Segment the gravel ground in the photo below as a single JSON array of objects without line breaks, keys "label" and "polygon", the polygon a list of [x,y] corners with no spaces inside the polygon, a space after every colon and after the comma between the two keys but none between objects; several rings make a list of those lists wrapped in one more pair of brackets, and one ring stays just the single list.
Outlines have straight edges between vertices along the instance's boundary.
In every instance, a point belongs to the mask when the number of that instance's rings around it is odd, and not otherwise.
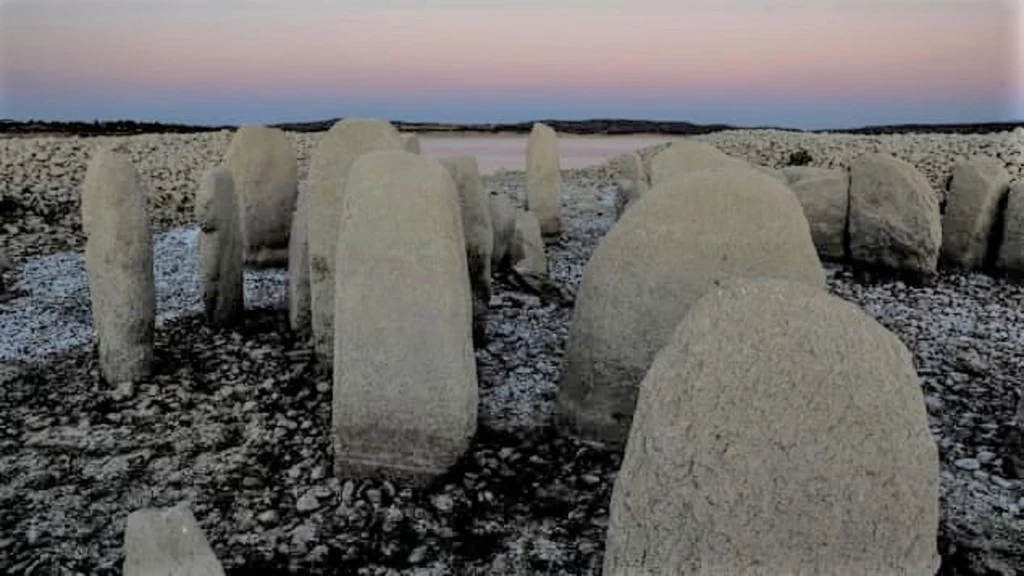
[{"label": "gravel ground", "polygon": [[[129,389],[111,390],[101,382],[89,339],[91,332],[81,255],[61,253],[42,259],[25,259],[34,249],[15,251],[21,266],[16,284],[28,295],[0,307],[0,440],[0,574],[117,574],[120,569],[124,519],[132,509],[189,502],[228,573],[341,573],[599,574],[611,490],[621,454],[555,435],[548,426],[572,303],[548,301],[497,281],[487,329],[488,342],[476,351],[481,385],[480,432],[470,451],[454,471],[420,490],[384,482],[348,482],[331,478],[329,377],[317,370],[309,344],[291,336],[282,309],[284,281],[278,270],[247,274],[248,315],[244,325],[233,331],[211,330],[199,319],[194,266],[194,231],[172,229],[157,242],[158,313],[155,375]],[[939,542],[946,574],[1024,574],[1024,486],[1003,472],[1003,441],[1024,375],[1024,287],[980,275],[942,275],[923,287],[862,279],[843,266],[831,265],[829,290],[855,303],[901,337],[914,354],[940,454],[942,517]],[[567,294],[575,294],[586,258],[613,221],[608,170],[566,171],[565,234],[550,250],[553,281]],[[487,186],[522,201],[522,173],[501,173],[485,179]],[[19,232],[19,246],[31,243]]]}]

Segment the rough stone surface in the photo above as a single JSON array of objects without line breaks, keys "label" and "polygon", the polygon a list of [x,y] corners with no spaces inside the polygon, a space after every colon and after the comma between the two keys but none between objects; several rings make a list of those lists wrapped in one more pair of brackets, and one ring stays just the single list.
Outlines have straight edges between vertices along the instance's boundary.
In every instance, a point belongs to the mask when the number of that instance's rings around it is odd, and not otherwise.
[{"label": "rough stone surface", "polygon": [[247,265],[280,267],[286,264],[289,233],[297,195],[297,162],[296,155],[285,133],[279,129],[256,125],[243,125],[235,134],[225,154],[225,163],[231,170],[242,216],[242,233],[245,243],[245,261]]},{"label": "rough stone surface", "polygon": [[996,265],[999,269],[1019,274],[1024,274],[1024,179],[1013,184],[1008,195],[1007,203],[1003,218],[1003,235],[998,254]]},{"label": "rough stone surface", "polygon": [[126,522],[124,544],[125,557],[123,569],[123,576],[223,576],[225,572],[190,510],[182,507],[164,509],[145,509],[136,511],[129,515]]},{"label": "rough stone surface", "polygon": [[336,474],[340,477],[389,475],[417,480],[429,479],[447,470],[465,452],[476,429],[478,392],[471,332],[471,301],[466,256],[455,185],[444,167],[438,161],[399,150],[368,153],[354,163],[348,181],[345,211],[338,238],[337,267],[333,417]]},{"label": "rough stone surface", "polygon": [[492,226],[489,196],[484,190],[476,159],[470,155],[441,159],[442,163],[449,172],[456,186],[464,236],[473,306],[474,340],[481,340],[491,295],[491,272],[494,247],[494,231]]},{"label": "rough stone surface", "polygon": [[124,156],[111,150],[101,150],[91,161],[83,183],[81,204],[83,228],[87,238],[85,256],[93,318],[97,333],[100,365],[104,376],[110,384],[134,380],[149,374],[152,368],[155,313],[155,296],[152,236],[144,203],[144,192],[139,188],[137,172]]},{"label": "rough stone surface", "polygon": [[935,272],[942,238],[940,213],[938,199],[925,177],[909,163],[889,155],[879,153],[865,155],[853,162],[850,168],[850,200],[849,219],[850,257],[858,263],[928,276]]},{"label": "rough stone surface", "polygon": [[540,226],[534,214],[530,212],[520,210],[516,212],[514,237],[512,252],[513,270],[518,278],[525,282],[530,288],[536,291],[542,291],[549,279],[549,273],[548,262]]},{"label": "rough stone surface", "polygon": [[711,145],[693,140],[687,139],[675,142],[659,153],[651,160],[650,175],[651,186],[655,186],[668,180],[680,172],[711,168],[726,168],[746,164],[741,160],[731,156]]},{"label": "rough stone surface", "polygon": [[641,574],[911,574],[933,576],[940,567],[936,544],[938,519],[938,460],[911,355],[898,338],[854,306],[809,286],[784,281],[743,279],[712,290],[692,307],[641,383],[634,422],[612,498],[604,570],[605,576]]},{"label": "rough stone surface", "polygon": [[800,202],[810,226],[812,238],[821,258],[836,260],[846,258],[845,247],[849,202],[850,179],[848,171],[811,167],[786,167],[781,171]]},{"label": "rough stone surface", "polygon": [[335,124],[322,138],[311,159],[307,184],[308,200],[308,243],[310,270],[311,325],[316,351],[322,360],[330,361],[333,352],[334,266],[339,224],[343,216],[342,211],[349,168],[360,155],[377,150],[402,150],[401,136],[391,124],[383,120],[359,118],[347,118]]},{"label": "rough stone surface", "polygon": [[526,209],[534,213],[540,225],[542,234],[548,236],[558,234],[561,228],[561,178],[558,151],[558,136],[552,128],[542,123],[534,123],[527,146],[526,172],[527,176]]},{"label": "rough stone surface", "polygon": [[679,175],[654,189],[634,205],[601,241],[586,266],[573,313],[558,401],[562,425],[582,437],[620,445],[627,438],[637,387],[658,350],[667,342],[675,326],[699,297],[712,286],[731,277],[771,277],[805,282],[816,287],[824,287],[824,275],[811,238],[809,227],[794,193],[781,183],[750,168],[734,167],[715,170],[701,170]]},{"label": "rough stone surface", "polygon": [[1003,204],[1010,182],[1010,176],[1000,161],[989,157],[976,157],[956,163],[948,192],[946,208],[941,220],[942,232],[942,241],[940,253],[940,262],[943,266],[963,271],[975,270],[982,267],[989,252],[989,243],[993,233],[993,227],[1001,221]]},{"label": "rough stone surface", "polygon": [[292,218],[292,226],[289,243],[288,292],[289,323],[292,330],[304,334],[310,330],[310,296],[308,226],[308,194],[305,183],[301,183],[295,212]]},{"label": "rough stone surface", "polygon": [[207,320],[216,325],[228,325],[236,323],[244,312],[244,246],[241,234],[240,213],[236,197],[231,171],[224,166],[209,170],[201,182],[195,202],[196,219],[200,229],[197,251],[199,255],[200,280],[200,292]]},{"label": "rough stone surface", "polygon": [[622,155],[615,160],[615,164],[618,169],[618,176],[616,180],[616,188],[615,209],[616,221],[630,205],[644,195],[650,189],[646,173],[639,155],[634,152]]},{"label": "rough stone surface", "polygon": [[492,272],[506,272],[512,264],[511,258],[515,232],[516,210],[507,196],[501,192],[490,193],[488,200],[493,233]]},{"label": "rough stone surface", "polygon": [[15,269],[13,263],[7,255],[2,251],[0,251],[0,297],[2,297],[6,290],[4,274]]},{"label": "rough stone surface", "polygon": [[412,153],[419,154],[421,153],[421,147],[420,140],[417,134],[402,134],[401,136],[404,150]]}]

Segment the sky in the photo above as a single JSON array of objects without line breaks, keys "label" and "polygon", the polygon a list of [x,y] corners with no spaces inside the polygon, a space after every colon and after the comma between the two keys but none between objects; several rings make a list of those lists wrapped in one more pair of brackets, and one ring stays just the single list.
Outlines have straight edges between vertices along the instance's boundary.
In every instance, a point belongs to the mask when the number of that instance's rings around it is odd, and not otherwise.
[{"label": "sky", "polygon": [[902,123],[978,122],[1024,120],[1024,0],[0,0],[0,118],[58,120],[124,119],[205,124],[267,123],[361,116],[411,121],[466,122],[511,122],[541,119],[625,118],[775,126],[811,129]]}]

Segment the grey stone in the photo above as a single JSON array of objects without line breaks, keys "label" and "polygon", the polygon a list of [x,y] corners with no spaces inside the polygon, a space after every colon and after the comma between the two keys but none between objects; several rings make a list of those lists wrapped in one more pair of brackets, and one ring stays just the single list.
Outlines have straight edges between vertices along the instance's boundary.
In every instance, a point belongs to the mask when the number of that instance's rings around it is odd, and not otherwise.
[{"label": "grey stone", "polygon": [[960,271],[969,271],[982,267],[989,250],[989,243],[995,223],[1003,216],[1000,212],[1001,204],[1009,188],[1010,176],[1001,161],[987,157],[975,157],[955,164],[948,194],[945,213],[942,217],[942,242],[939,261],[945,266]]},{"label": "grey stone", "polygon": [[123,576],[224,576],[224,570],[189,509],[176,507],[167,509],[146,509],[133,512],[127,517],[124,540],[125,558],[123,568]]},{"label": "grey stone", "polygon": [[238,322],[244,312],[244,244],[241,232],[240,214],[233,183],[231,171],[224,166],[209,170],[203,177],[195,201],[196,220],[199,226],[198,251],[200,266],[200,290],[207,321],[216,325],[230,325]]}]

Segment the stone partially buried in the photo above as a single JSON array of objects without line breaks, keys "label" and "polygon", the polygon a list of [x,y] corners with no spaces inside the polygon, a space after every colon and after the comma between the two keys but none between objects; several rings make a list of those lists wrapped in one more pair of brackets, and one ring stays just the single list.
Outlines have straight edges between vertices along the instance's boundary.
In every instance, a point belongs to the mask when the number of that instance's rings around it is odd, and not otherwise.
[{"label": "stone partially buried", "polygon": [[182,506],[164,509],[145,509],[132,512],[127,518],[124,533],[124,553],[123,576],[224,576],[225,572],[190,510]]}]

